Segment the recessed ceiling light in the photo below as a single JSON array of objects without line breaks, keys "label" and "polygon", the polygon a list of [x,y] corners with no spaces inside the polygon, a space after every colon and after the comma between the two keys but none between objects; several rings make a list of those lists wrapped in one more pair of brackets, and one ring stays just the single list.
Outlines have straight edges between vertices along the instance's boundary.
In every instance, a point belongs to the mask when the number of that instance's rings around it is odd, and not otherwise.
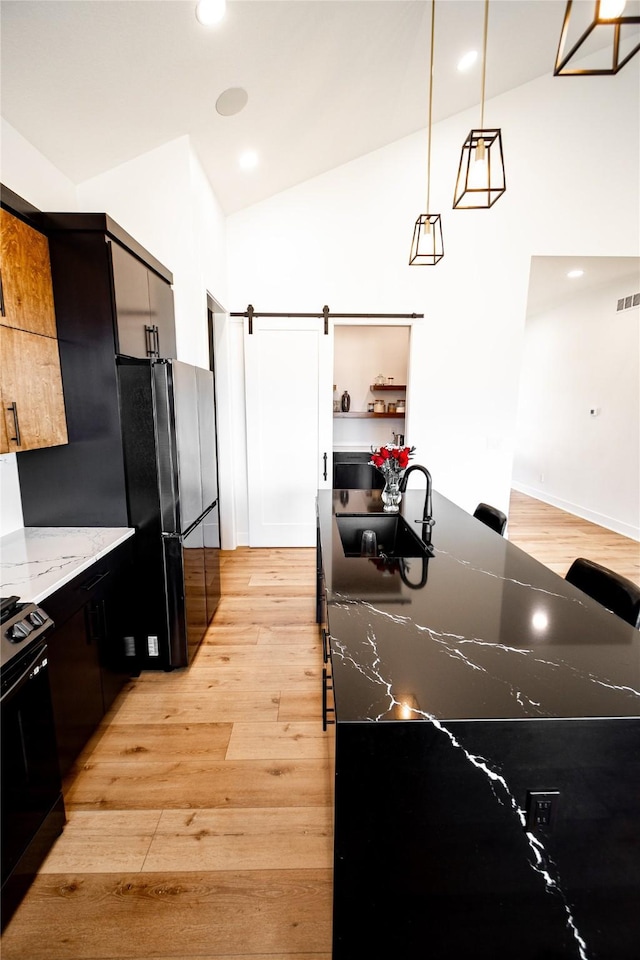
[{"label": "recessed ceiling light", "polygon": [[221,93],[216,102],[216,111],[222,116],[232,116],[237,114],[246,106],[248,99],[248,94],[243,88],[235,87],[227,89]]},{"label": "recessed ceiling light", "polygon": [[226,10],[226,0],[200,0],[196,5],[195,15],[198,22],[205,26],[211,26],[220,22],[224,17]]},{"label": "recessed ceiling light", "polygon": [[457,68],[459,71],[464,72],[471,68],[476,62],[478,58],[478,52],[475,50],[470,50],[458,61]]},{"label": "recessed ceiling light", "polygon": [[242,169],[247,170],[254,169],[258,164],[258,154],[253,150],[246,150],[239,156],[239,164]]},{"label": "recessed ceiling light", "polygon": [[567,278],[574,279],[582,277],[584,275],[584,271],[581,269],[571,269],[567,274]]}]

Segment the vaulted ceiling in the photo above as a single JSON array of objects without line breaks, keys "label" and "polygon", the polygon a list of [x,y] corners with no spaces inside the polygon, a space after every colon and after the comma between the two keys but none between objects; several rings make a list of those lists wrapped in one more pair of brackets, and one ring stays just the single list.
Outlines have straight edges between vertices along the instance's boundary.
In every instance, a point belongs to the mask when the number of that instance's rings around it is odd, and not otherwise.
[{"label": "vaulted ceiling", "polygon": [[[225,212],[232,212],[427,126],[430,4],[417,0],[229,0],[225,20],[216,28],[205,28],[195,20],[195,0],[3,0],[0,10],[2,23],[2,116],[76,184],[177,137],[188,134]],[[486,99],[552,71],[565,7],[564,0],[491,0],[486,79]],[[483,0],[437,0],[436,11],[433,105],[434,122],[480,103],[480,62],[466,75],[456,70],[459,57],[471,47],[482,51]],[[220,116],[215,107],[218,96],[229,87],[243,87],[249,95],[246,108],[236,116]],[[238,154],[251,147],[261,158],[257,169],[245,172],[238,167]]]}]

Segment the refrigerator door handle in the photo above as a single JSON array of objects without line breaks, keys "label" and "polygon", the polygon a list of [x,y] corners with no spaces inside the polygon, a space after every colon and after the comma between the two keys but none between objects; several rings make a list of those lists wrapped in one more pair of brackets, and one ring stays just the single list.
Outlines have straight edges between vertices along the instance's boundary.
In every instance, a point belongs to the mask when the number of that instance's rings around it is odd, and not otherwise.
[{"label": "refrigerator door handle", "polygon": [[203,520],[217,505],[218,501],[214,500],[201,514],[197,519],[193,521],[191,525],[179,536],[182,538],[186,538]]}]

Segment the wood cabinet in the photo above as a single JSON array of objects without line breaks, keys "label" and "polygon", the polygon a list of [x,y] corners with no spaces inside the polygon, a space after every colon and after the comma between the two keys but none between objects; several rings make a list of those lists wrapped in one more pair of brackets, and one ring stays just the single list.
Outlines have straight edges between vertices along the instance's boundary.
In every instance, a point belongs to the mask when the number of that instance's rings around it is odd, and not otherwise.
[{"label": "wood cabinet", "polygon": [[0,352],[2,359],[0,378],[0,395],[2,406],[0,421],[0,453],[17,452],[67,443],[67,431],[54,306],[48,243],[46,237],[2,208],[0,212]]},{"label": "wood cabinet", "polygon": [[7,211],[0,209],[0,255],[1,293],[0,304],[1,324],[49,337],[56,338],[56,327],[48,243],[46,237]]},{"label": "wood cabinet", "polygon": [[67,443],[67,433],[57,340],[21,330],[0,326],[0,353],[2,360],[0,378],[3,413],[1,426],[2,434],[2,453],[21,451]]}]

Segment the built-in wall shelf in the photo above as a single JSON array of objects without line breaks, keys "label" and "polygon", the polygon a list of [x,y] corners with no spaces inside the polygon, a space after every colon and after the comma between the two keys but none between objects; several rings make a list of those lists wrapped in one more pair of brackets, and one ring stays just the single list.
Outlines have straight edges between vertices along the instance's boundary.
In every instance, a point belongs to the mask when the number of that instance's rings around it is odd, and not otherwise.
[{"label": "built-in wall shelf", "polygon": [[375,385],[375,384],[370,386],[370,392],[389,391],[406,391],[406,385],[402,384],[395,384]]},{"label": "built-in wall shelf", "polygon": [[357,411],[355,412],[338,412],[333,414],[334,418],[346,418],[357,419],[372,418],[383,419],[388,418],[405,420],[405,413],[372,413],[365,411]]}]

